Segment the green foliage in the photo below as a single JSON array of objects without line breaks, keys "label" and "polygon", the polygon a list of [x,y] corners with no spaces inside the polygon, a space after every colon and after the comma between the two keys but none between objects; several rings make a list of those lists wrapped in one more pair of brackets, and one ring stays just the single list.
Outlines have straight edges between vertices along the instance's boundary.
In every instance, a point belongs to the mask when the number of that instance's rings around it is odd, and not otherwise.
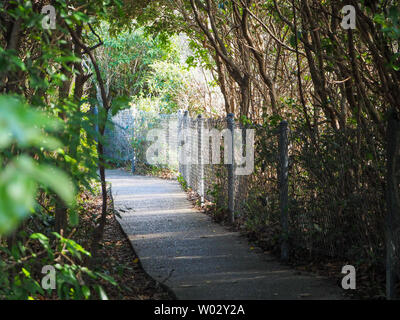
[{"label": "green foliage", "polygon": [[180,173],[177,178],[177,180],[180,184],[185,192],[186,191],[188,190],[188,186],[186,181]]},{"label": "green foliage", "polygon": [[[176,62],[178,57],[176,46],[170,40],[170,38],[164,38],[160,36],[153,37],[146,34],[142,28],[122,32],[114,37],[110,37],[108,24],[104,23],[101,26],[100,35],[103,39],[104,47],[96,53],[99,60],[101,69],[103,76],[110,84],[110,91],[116,98],[121,95],[132,96],[142,93],[147,96],[147,74],[151,69],[151,65],[158,61],[167,61]],[[94,44],[97,39],[93,38]]]},{"label": "green foliage", "polygon": [[163,61],[159,61],[151,64],[151,70],[147,76],[146,83],[148,90],[148,95],[152,98],[157,99],[158,109],[159,113],[176,113],[179,108],[178,102],[178,98],[183,89],[186,84],[186,75],[184,70],[178,65],[170,62]]},{"label": "green foliage", "polygon": [[204,68],[211,69],[215,66],[215,62],[211,59],[210,55],[207,49],[202,46],[199,42],[192,39],[189,42],[189,47],[193,54],[186,59],[186,63],[189,68],[196,67],[200,65],[204,67]]},{"label": "green foliage", "polygon": [[[397,42],[400,37],[400,10],[398,6],[392,6],[386,11],[388,12],[376,13],[373,20],[376,23],[381,26],[383,33],[390,39]],[[390,60],[390,66],[396,71],[400,71],[400,53],[396,51],[393,55]]]},{"label": "green foliage", "polygon": [[[8,248],[0,246],[0,250],[9,255],[6,261],[0,260],[0,299],[24,300],[28,299],[30,300],[48,298],[52,298],[54,294],[52,289],[45,290],[37,279],[42,279],[46,276],[42,272],[42,268],[47,265],[53,266],[55,270],[56,292],[57,296],[61,299],[77,299],[79,300],[93,298],[107,299],[107,296],[101,286],[96,284],[96,280],[102,279],[107,281],[116,286],[117,285],[112,278],[100,272],[90,270],[86,267],[73,263],[54,263],[55,260],[65,257],[72,262],[72,259],[82,260],[82,256],[90,256],[90,253],[74,241],[63,237],[57,233],[52,233],[58,241],[54,244],[49,237],[41,233],[33,233],[25,243],[20,242],[9,250]],[[36,241],[42,246],[44,250],[36,253],[32,250],[35,245]]]},{"label": "green foliage", "polygon": [[53,131],[60,126],[58,122],[42,113],[31,109],[16,98],[3,95],[0,99],[0,152],[12,145],[20,150],[19,155],[12,158],[3,158],[0,164],[0,235],[8,233],[17,227],[21,220],[33,211],[38,186],[49,188],[56,192],[66,203],[72,204],[74,199],[74,188],[66,174],[53,166],[39,163],[28,156],[27,151],[33,148],[45,149],[49,151],[53,151],[61,146],[58,140],[44,131]]},{"label": "green foliage", "polygon": [[[43,30],[42,25],[41,3],[29,1],[9,1],[0,3],[0,184],[0,299],[34,299],[44,297],[50,299],[73,299],[108,298],[103,289],[98,285],[99,281],[113,281],[105,274],[85,268],[91,254],[76,242],[54,232],[57,215],[56,208],[61,209],[69,218],[71,224],[63,226],[64,235],[74,226],[78,226],[79,211],[76,205],[77,195],[85,189],[93,191],[93,182],[98,180],[99,157],[97,153],[97,141],[103,141],[96,130],[97,119],[91,113],[90,106],[93,96],[89,90],[83,90],[83,96],[76,96],[77,79],[80,74],[81,56],[78,46],[71,46],[71,32],[75,30],[83,43],[88,42],[91,33],[88,22],[96,29],[101,21],[128,14],[131,20],[137,13],[134,9],[125,14],[121,9],[121,2],[116,0],[106,1],[89,1],[77,0],[70,3],[60,0],[52,1],[57,13],[57,30]],[[43,265],[54,265],[57,270],[57,291],[44,292],[37,280],[43,276],[40,271]],[[127,100],[121,97],[112,102],[113,113],[127,105]],[[145,5],[147,1],[137,1],[136,10]],[[17,40],[17,46],[13,45],[12,40]],[[16,33],[9,37],[11,30]],[[82,27],[82,35],[77,31]]]},{"label": "green foliage", "polygon": [[15,97],[7,96],[0,96],[0,148],[4,149],[15,143],[22,148],[32,147],[43,148],[54,150],[62,145],[54,138],[43,133],[43,129],[50,131],[54,131],[60,128],[61,123],[43,113],[36,110],[32,110],[21,101]]}]

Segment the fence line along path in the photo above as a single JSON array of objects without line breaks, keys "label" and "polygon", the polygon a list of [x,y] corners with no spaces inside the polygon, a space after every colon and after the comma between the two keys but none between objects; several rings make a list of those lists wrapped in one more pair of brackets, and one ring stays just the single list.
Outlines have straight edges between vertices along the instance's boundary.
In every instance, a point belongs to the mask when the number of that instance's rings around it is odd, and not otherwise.
[{"label": "fence line along path", "polygon": [[211,221],[210,217],[196,210],[188,200],[177,181],[160,179],[152,177],[135,176],[121,170],[107,170],[107,181],[111,183],[115,208],[121,216],[120,223],[132,244],[146,272],[155,279],[167,285],[176,295],[178,299],[210,299],[214,300],[235,299],[343,299],[343,291],[335,284],[319,276],[299,273],[277,262],[272,256],[265,254],[250,246],[245,238],[234,232],[228,231],[223,227]]}]

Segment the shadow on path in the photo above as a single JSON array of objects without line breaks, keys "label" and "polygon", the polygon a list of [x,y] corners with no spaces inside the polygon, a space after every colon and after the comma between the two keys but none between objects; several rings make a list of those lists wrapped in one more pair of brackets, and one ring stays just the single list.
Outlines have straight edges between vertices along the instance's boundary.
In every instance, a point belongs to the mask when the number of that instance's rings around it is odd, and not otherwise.
[{"label": "shadow on path", "polygon": [[121,216],[119,222],[132,243],[144,269],[152,277],[168,286],[179,299],[208,299],[212,300],[231,299],[343,299],[343,290],[319,276],[298,273],[276,261],[274,257],[251,250],[247,241],[236,232],[231,232],[211,221],[210,217],[194,209],[177,181],[159,179],[154,177],[134,176],[121,170],[106,170],[107,181],[112,183],[112,190],[115,208]]}]

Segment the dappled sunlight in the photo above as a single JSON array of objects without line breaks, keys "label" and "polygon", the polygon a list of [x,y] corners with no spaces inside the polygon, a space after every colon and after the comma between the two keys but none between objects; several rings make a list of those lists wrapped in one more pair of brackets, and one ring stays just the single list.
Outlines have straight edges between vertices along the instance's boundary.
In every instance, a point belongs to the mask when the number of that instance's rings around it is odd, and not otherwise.
[{"label": "dappled sunlight", "polygon": [[[102,262],[105,245],[112,261],[123,261],[156,279],[135,297],[155,297],[154,292],[176,292],[177,299],[275,299],[275,286],[283,289],[278,297],[298,299],[304,287],[313,286],[312,297],[340,299],[346,296],[391,300],[400,297],[400,186],[398,182],[400,169],[400,0],[329,1],[311,0],[203,0],[178,0],[36,1],[8,0],[0,3],[0,300],[109,299],[102,283],[111,289],[110,299],[132,297],[112,276],[123,279],[125,264]],[[120,227],[130,254],[118,258],[119,243],[113,252],[113,235],[106,232],[110,218]],[[350,283],[330,284],[315,275],[302,274],[307,270],[333,278],[345,277]],[[48,285],[40,281],[44,269],[50,271]],[[292,273],[290,265],[301,271]]]},{"label": "dappled sunlight", "polygon": [[162,193],[147,193],[149,194],[144,193],[140,193],[140,192],[136,194],[131,192],[127,194],[124,194],[124,192],[119,192],[118,197],[119,201],[131,200],[140,201],[149,201],[149,199],[157,199],[157,201],[164,199],[172,199],[170,198],[179,199],[186,199],[186,195],[181,193],[172,193],[168,192]]},{"label": "dappled sunlight", "polygon": [[152,233],[142,234],[128,235],[129,240],[136,241],[134,240],[141,239],[146,240],[153,239],[172,238],[175,236],[178,236],[182,234],[182,232],[163,232],[161,233]]},{"label": "dappled sunlight", "polygon": [[[170,214],[178,214],[176,215],[182,214],[193,213],[193,209],[191,208],[184,208],[180,209],[179,207],[175,207],[174,209],[160,209],[158,206],[156,210],[144,210],[136,211],[136,213],[134,209],[131,215],[139,216],[154,215],[163,214],[161,215]],[[122,218],[123,218],[130,215],[129,212],[127,213],[123,213],[121,214]]]}]

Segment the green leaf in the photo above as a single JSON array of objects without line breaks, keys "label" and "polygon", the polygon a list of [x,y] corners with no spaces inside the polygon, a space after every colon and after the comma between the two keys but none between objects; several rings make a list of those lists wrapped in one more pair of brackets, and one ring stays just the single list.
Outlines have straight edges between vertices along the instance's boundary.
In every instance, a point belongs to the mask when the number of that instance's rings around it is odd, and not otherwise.
[{"label": "green leaf", "polygon": [[79,223],[79,216],[77,210],[76,211],[73,207],[69,212],[69,216],[70,224],[73,226],[77,226]]},{"label": "green leaf", "polygon": [[98,273],[99,276],[113,285],[116,286],[118,285],[116,281],[110,276],[107,275],[103,273]]},{"label": "green leaf", "polygon": [[35,239],[39,241],[45,249],[49,249],[49,241],[48,237],[47,237],[41,233],[33,233],[30,237],[31,239]]},{"label": "green leaf", "polygon": [[88,287],[85,285],[84,284],[81,288],[83,294],[86,300],[89,299],[89,298],[91,294],[89,287]]},{"label": "green leaf", "polygon": [[112,102],[112,106],[111,113],[112,111],[112,116],[116,115],[120,110],[124,109],[129,107],[130,98],[126,96],[120,96],[115,98],[114,98]]},{"label": "green leaf", "polygon": [[32,159],[26,157],[22,157],[18,160],[17,165],[20,170],[39,183],[54,190],[68,205],[72,205],[74,199],[75,189],[69,177],[62,171],[52,166],[46,165],[38,165],[34,163]]},{"label": "green leaf", "polygon": [[22,266],[22,271],[27,278],[30,278],[31,274],[30,276],[30,272],[23,267]]},{"label": "green leaf", "polygon": [[30,147],[45,148],[51,150],[53,150],[61,146],[61,142],[45,133],[44,130],[53,131],[60,129],[60,122],[50,117],[43,113],[28,107],[15,97],[7,96],[0,96],[0,149],[5,148],[11,145],[11,143],[15,142],[21,147]]},{"label": "green leaf", "polygon": [[101,286],[98,285],[97,288],[97,290],[101,300],[109,300],[104,290]]}]

